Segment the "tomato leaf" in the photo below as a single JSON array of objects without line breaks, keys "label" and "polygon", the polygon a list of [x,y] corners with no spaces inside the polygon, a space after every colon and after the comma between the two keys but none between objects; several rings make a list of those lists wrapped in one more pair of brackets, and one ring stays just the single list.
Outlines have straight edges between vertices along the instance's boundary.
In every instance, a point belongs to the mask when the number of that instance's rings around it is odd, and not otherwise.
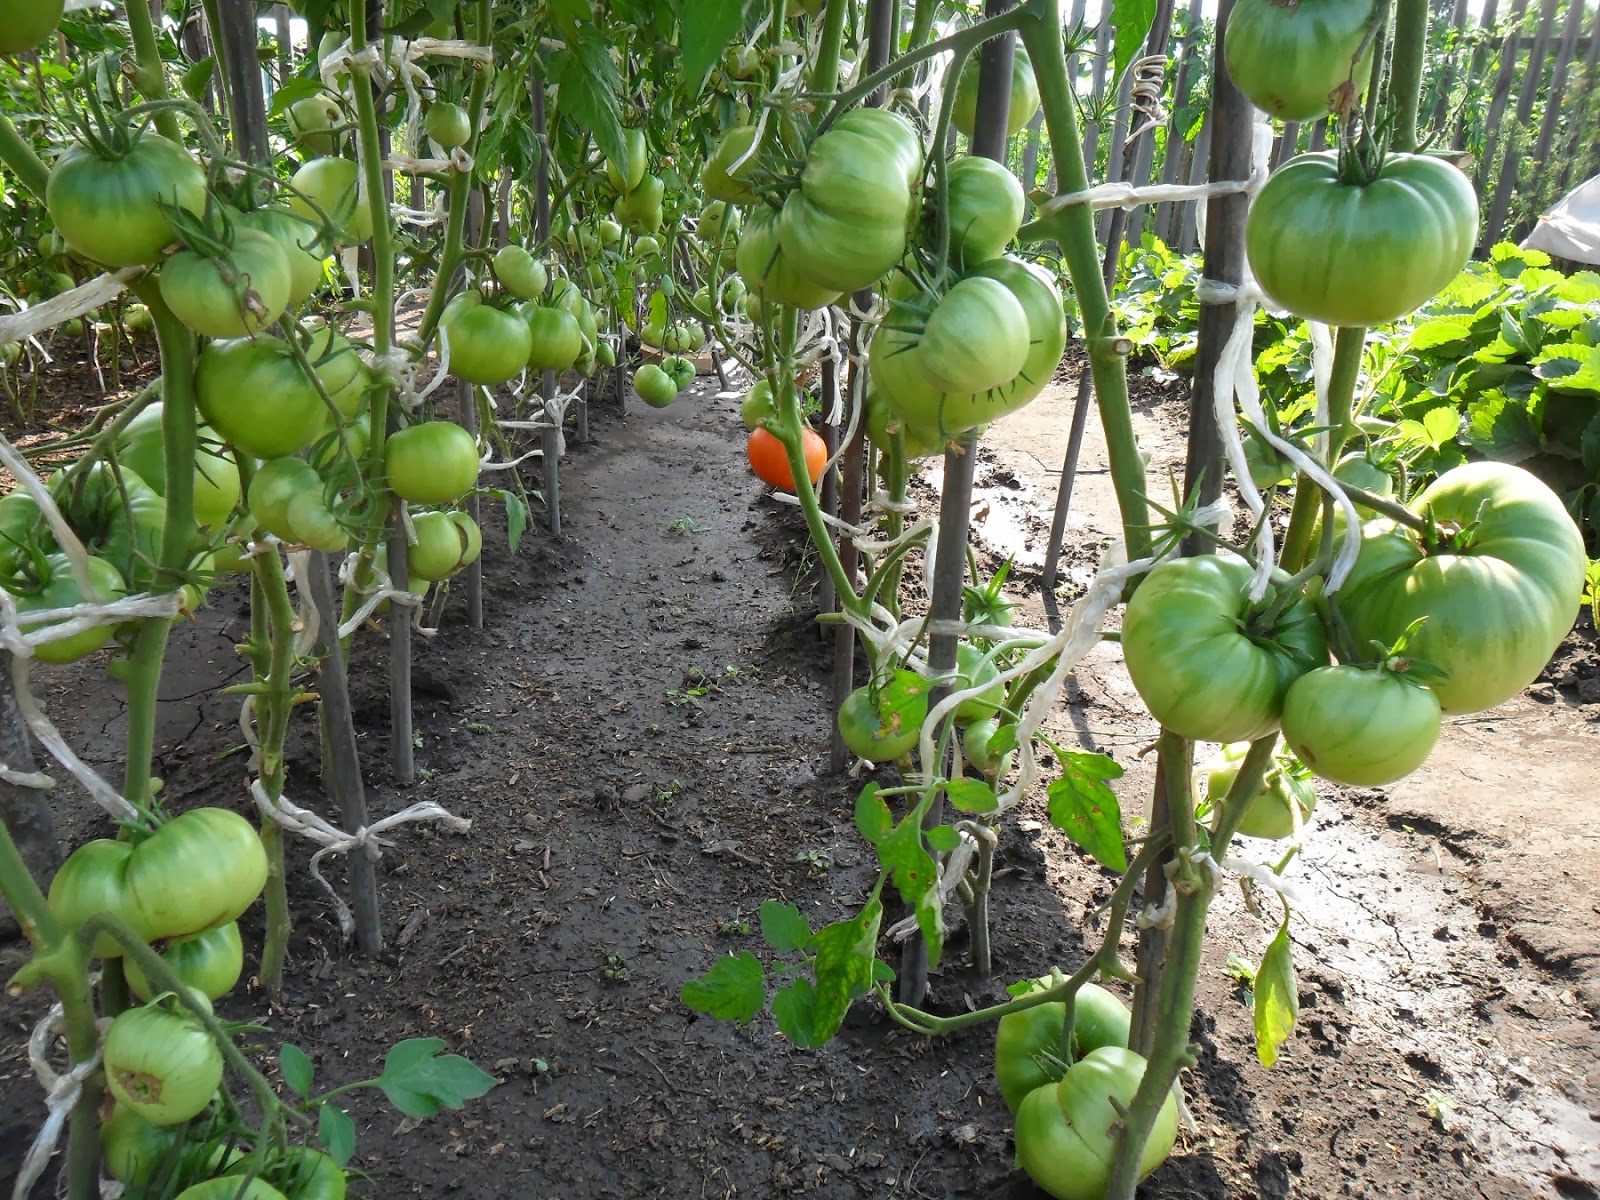
[{"label": "tomato leaf", "polygon": [[721,957],[706,974],[686,982],[680,990],[679,998],[687,1007],[719,1019],[732,1020],[739,1024],[746,1024],[760,1012],[766,1000],[764,969],[754,955],[746,951],[738,955]]},{"label": "tomato leaf", "polygon": [[[926,944],[930,969],[936,968],[941,953],[943,933],[939,918],[939,901],[937,889],[938,869],[927,848],[940,835],[934,835],[925,843],[919,812],[915,809],[894,826],[881,830],[876,840],[868,835],[868,841],[874,841],[882,868],[888,871],[902,901],[914,910]],[[888,819],[887,807],[873,788],[873,800]],[[860,827],[862,805],[858,800],[858,828]]]},{"label": "tomato leaf", "polygon": [[703,87],[711,69],[727,46],[739,32],[750,0],[680,0],[677,4],[681,24],[682,76],[692,94],[698,95]]},{"label": "tomato leaf", "polygon": [[1113,79],[1120,80],[1124,70],[1136,56],[1146,40],[1155,15],[1155,0],[1114,0],[1111,17],[1115,28],[1113,48]]},{"label": "tomato leaf", "polygon": [[298,1095],[302,1097],[309,1097],[314,1071],[312,1062],[302,1049],[292,1044],[285,1043],[280,1046],[280,1071],[286,1085]]},{"label": "tomato leaf", "polygon": [[1254,986],[1254,1018],[1258,1057],[1263,1066],[1270,1068],[1277,1062],[1279,1048],[1291,1036],[1298,1012],[1297,982],[1293,966],[1287,918],[1266,951],[1256,972]]},{"label": "tomato leaf", "polygon": [[998,806],[998,799],[990,786],[981,780],[971,779],[950,780],[945,787],[946,796],[955,807],[964,812],[975,813],[986,813],[994,811]]},{"label": "tomato leaf", "polygon": [[811,942],[813,935],[808,923],[795,905],[769,900],[760,905],[759,913],[761,932],[764,939],[776,952],[787,953],[805,950]]},{"label": "tomato leaf", "polygon": [[[281,115],[289,106],[300,101],[323,93],[325,89],[319,79],[294,79],[285,83],[274,92],[268,107],[268,116]],[[197,68],[190,68],[185,77],[185,90],[188,90],[187,76]],[[203,92],[206,80],[200,80],[199,90]]]},{"label": "tomato leaf", "polygon": [[870,988],[874,977],[875,947],[883,912],[882,903],[875,896],[858,916],[828,925],[817,932],[815,942],[817,949],[814,971],[816,982],[811,1045],[820,1045],[831,1039],[840,1027],[851,1002]]},{"label": "tomato leaf", "polygon": [[602,154],[613,161],[625,161],[626,149],[620,119],[619,93],[622,82],[608,42],[597,34],[567,41],[567,48],[553,57],[552,81],[559,89],[559,105],[562,116],[569,119],[579,128],[590,132]]},{"label": "tomato leaf", "polygon": [[771,1006],[781,1034],[796,1046],[802,1048],[814,1048],[826,1043],[828,1036],[818,1036],[816,990],[810,979],[798,979],[778,990]]},{"label": "tomato leaf", "polygon": [[394,1106],[407,1115],[418,1118],[430,1117],[443,1108],[460,1109],[466,1101],[486,1094],[498,1081],[462,1056],[454,1054],[439,1054],[446,1043],[438,1038],[415,1038],[399,1042],[387,1054],[383,1073],[375,1082]]},{"label": "tomato leaf", "polygon": [[879,795],[879,784],[868,783],[858,797],[855,808],[855,820],[858,830],[866,841],[874,845],[881,843],[891,832],[894,824],[892,815],[886,803]]},{"label": "tomato leaf", "polygon": [[1047,786],[1048,814],[1052,824],[1103,865],[1119,871],[1127,869],[1127,861],[1121,825],[1120,806],[1114,793],[1105,781],[1122,776],[1123,769],[1108,757],[1093,753],[1058,750],[1057,755],[1064,774]]},{"label": "tomato leaf", "polygon": [[937,825],[924,831],[924,838],[928,846],[941,853],[948,853],[953,851],[960,845],[960,834],[954,827],[947,825]]},{"label": "tomato leaf", "polygon": [[530,517],[528,506],[518,494],[505,489],[492,488],[486,490],[487,494],[501,501],[506,508],[508,545],[512,554],[516,553],[520,540],[528,525]]},{"label": "tomato leaf", "polygon": [[353,1156],[355,1145],[355,1129],[353,1121],[343,1109],[330,1102],[324,1102],[319,1106],[317,1138],[328,1155],[341,1167],[345,1166]]},{"label": "tomato leaf", "polygon": [[[189,98],[198,102],[204,95],[208,85],[215,73],[217,64],[214,56],[209,56],[194,63],[183,72],[180,82],[184,92]],[[308,81],[294,81],[284,86],[286,91],[299,83]],[[276,107],[277,99],[275,95],[274,100],[274,111],[279,111]]]}]

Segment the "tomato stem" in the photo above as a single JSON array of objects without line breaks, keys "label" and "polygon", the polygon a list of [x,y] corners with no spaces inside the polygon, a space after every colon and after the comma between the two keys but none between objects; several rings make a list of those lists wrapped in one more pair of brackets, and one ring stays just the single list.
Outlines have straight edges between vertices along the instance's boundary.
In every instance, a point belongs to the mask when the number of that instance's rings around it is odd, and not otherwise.
[{"label": "tomato stem", "polygon": [[0,112],[0,160],[33,195],[42,204],[48,180],[49,169],[34,151],[29,143],[23,139],[8,116]]},{"label": "tomato stem", "polygon": [[[1351,418],[1355,388],[1362,363],[1366,330],[1362,327],[1342,327],[1336,330],[1334,354],[1328,389],[1328,441],[1326,462],[1330,468],[1336,462],[1353,430]],[[1296,572],[1305,565],[1311,538],[1321,508],[1322,492],[1307,475],[1302,474],[1296,479],[1295,495],[1288,529],[1284,537],[1279,563],[1285,570]]]},{"label": "tomato stem", "polygon": [[1394,120],[1391,142],[1395,149],[1407,153],[1415,152],[1418,144],[1418,115],[1424,60],[1426,51],[1429,15],[1427,0],[1398,0],[1393,32],[1389,98]]}]

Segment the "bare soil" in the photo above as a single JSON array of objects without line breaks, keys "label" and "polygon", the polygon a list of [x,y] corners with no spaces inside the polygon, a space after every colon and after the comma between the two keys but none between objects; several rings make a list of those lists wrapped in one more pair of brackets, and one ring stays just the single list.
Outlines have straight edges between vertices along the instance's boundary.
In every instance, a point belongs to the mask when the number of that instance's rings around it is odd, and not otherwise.
[{"label": "bare soil", "polygon": [[[474,822],[466,836],[407,825],[378,864],[388,949],[371,960],[342,947],[327,901],[304,872],[310,847],[292,846],[295,937],[282,1007],[242,988],[220,1011],[268,1025],[263,1058],[283,1039],[309,1050],[323,1087],[376,1074],[386,1048],[405,1036],[438,1035],[502,1080],[484,1100],[418,1124],[358,1092],[360,1195],[493,1194],[548,1198],[659,1196],[979,1197],[1042,1200],[1017,1169],[985,1029],[931,1042],[901,1032],[863,1001],[828,1048],[797,1052],[764,1016],[742,1030],[687,1011],[676,993],[723,952],[762,949],[752,926],[763,899],[793,901],[818,925],[858,905],[876,868],[850,817],[861,780],[827,774],[828,665],[797,512],[765,494],[747,472],[736,402],[702,383],[665,412],[594,406],[591,440],[563,461],[563,539],[532,529],[514,557],[498,529],[488,536],[484,631],[467,628],[460,597],[450,598],[439,633],[418,646],[415,697],[420,782],[400,789],[386,775],[387,695],[381,633],[360,635],[353,687],[374,815],[430,798]],[[1521,704],[1464,731],[1459,723],[1414,784],[1385,793],[1324,791],[1312,839],[1295,870],[1301,1026],[1274,1071],[1256,1063],[1248,999],[1226,970],[1230,953],[1254,962],[1273,930],[1229,889],[1218,905],[1192,1033],[1203,1054],[1186,1087],[1197,1125],[1140,1193],[1148,1197],[1600,1197],[1600,1050],[1588,835],[1596,768],[1597,660],[1586,630]],[[933,1004],[947,1012],[994,1000],[1010,980],[1079,963],[1112,879],[1048,825],[1039,796],[1005,830],[994,899],[994,978],[965,972],[959,933],[933,983]],[[170,804],[246,804],[235,701],[215,693],[245,671],[232,647],[245,631],[245,597],[225,594],[178,635],[163,690],[158,749]],[[1042,625],[1038,573],[1074,380],[995,429],[979,469],[979,536],[993,560],[1015,551],[1026,620]],[[1123,811],[1136,818],[1149,791],[1149,727],[1113,649],[1086,662],[1053,731],[1118,759]],[[76,746],[113,772],[126,716],[119,685],[92,665],[36,673],[34,686]],[[0,1187],[7,1183],[44,1110],[20,1049],[43,998],[1,1006]],[[1094,421],[1065,561],[1070,601],[1116,528]],[[1158,471],[1181,456],[1182,390],[1149,383],[1139,389],[1138,425]],[[308,710],[294,729],[289,795],[321,807],[314,723]],[[65,784],[56,803],[69,845],[106,828]],[[1265,858],[1266,847],[1239,842],[1235,854]]]}]

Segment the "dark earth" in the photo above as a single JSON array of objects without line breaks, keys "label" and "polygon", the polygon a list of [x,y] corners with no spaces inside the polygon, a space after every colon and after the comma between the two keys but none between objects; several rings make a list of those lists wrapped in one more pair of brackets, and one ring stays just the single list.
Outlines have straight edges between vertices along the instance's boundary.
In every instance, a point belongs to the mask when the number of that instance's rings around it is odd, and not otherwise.
[{"label": "dark earth", "polygon": [[[986,1197],[1043,1200],[1014,1166],[1009,1117],[993,1079],[990,1028],[931,1042],[899,1030],[869,1001],[857,1002],[839,1038],[822,1050],[793,1050],[765,1014],[743,1029],[694,1014],[677,999],[680,986],[726,952],[766,953],[752,927],[763,900],[792,901],[817,925],[854,911],[875,877],[875,858],[852,824],[860,780],[828,774],[829,647],[820,638],[799,513],[761,489],[746,467],[737,402],[705,378],[666,412],[595,402],[590,443],[571,445],[563,465],[563,539],[533,527],[514,556],[498,526],[486,537],[485,630],[468,628],[463,598],[451,595],[437,636],[416,640],[416,786],[389,784],[383,634],[358,637],[352,686],[374,815],[430,798],[473,823],[467,835],[405,825],[377,867],[388,947],[376,960],[342,947],[332,911],[304,869],[312,847],[291,840],[295,933],[282,1005],[242,986],[218,1012],[272,1028],[253,1041],[264,1064],[286,1040],[311,1053],[321,1088],[377,1075],[387,1048],[404,1037],[438,1036],[501,1080],[485,1098],[419,1123],[388,1109],[378,1093],[356,1092],[358,1195],[505,1195],[541,1200],[646,1196]],[[1256,1063],[1248,994],[1228,971],[1229,955],[1256,961],[1276,918],[1250,915],[1231,882],[1220,895],[1192,1031],[1201,1059],[1185,1083],[1196,1126],[1140,1192],[1147,1197],[1600,1197],[1600,1039],[1592,958],[1532,953],[1479,875],[1493,843],[1408,817],[1378,792],[1331,793],[1296,870],[1300,1027],[1271,1072]],[[1011,980],[1077,965],[1115,879],[1048,825],[1041,790],[1004,828],[993,901],[994,977],[964,971],[962,932],[933,981],[931,1005],[946,1013],[995,1001]],[[247,670],[232,648],[246,630],[246,596],[219,592],[197,623],[177,631],[163,687],[157,753],[168,806],[247,805],[236,700],[216,693]],[[1118,787],[1125,815],[1141,813],[1151,777],[1139,754],[1154,739],[1112,650],[1088,659],[1051,730],[1113,756],[1129,769]],[[113,779],[126,715],[119,685],[92,664],[35,671],[35,689],[74,745]],[[22,1050],[45,997],[4,1003],[0,1186],[7,1186],[45,1111]],[[1542,685],[1589,731],[1587,778],[1596,779],[1597,659],[1588,625],[1569,638]],[[1182,456],[1183,389],[1142,380],[1138,409],[1158,466]],[[1085,479],[1086,523],[1069,528],[1067,602],[1099,556],[1111,512]],[[307,705],[292,734],[289,796],[322,812],[314,718]],[[107,823],[66,783],[54,794],[64,844],[107,832]],[[1054,484],[1047,461],[1019,527],[1041,546]],[[1017,467],[986,450],[981,495],[1025,488]],[[1043,625],[1037,569],[1018,560],[1024,624]],[[1035,407],[1061,425],[1070,378]],[[978,528],[979,543],[1001,548],[996,504]],[[259,908],[244,922],[247,947],[261,944]],[[0,971],[13,971],[23,950],[0,949]]]}]

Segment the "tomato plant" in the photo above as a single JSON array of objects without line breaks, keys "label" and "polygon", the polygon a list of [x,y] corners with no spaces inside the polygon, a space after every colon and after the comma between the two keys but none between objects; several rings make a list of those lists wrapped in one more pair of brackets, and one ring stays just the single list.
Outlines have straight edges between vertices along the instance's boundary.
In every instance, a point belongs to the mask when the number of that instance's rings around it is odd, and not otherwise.
[{"label": "tomato plant", "polygon": [[1478,204],[1471,183],[1459,169],[1440,157],[1391,153],[1371,182],[1351,182],[1342,177],[1336,155],[1318,152],[1293,158],[1273,173],[1251,206],[1245,231],[1250,266],[1266,295],[1300,317],[1336,326],[1381,326],[1406,315],[1435,295],[1463,269],[1477,238]]}]

